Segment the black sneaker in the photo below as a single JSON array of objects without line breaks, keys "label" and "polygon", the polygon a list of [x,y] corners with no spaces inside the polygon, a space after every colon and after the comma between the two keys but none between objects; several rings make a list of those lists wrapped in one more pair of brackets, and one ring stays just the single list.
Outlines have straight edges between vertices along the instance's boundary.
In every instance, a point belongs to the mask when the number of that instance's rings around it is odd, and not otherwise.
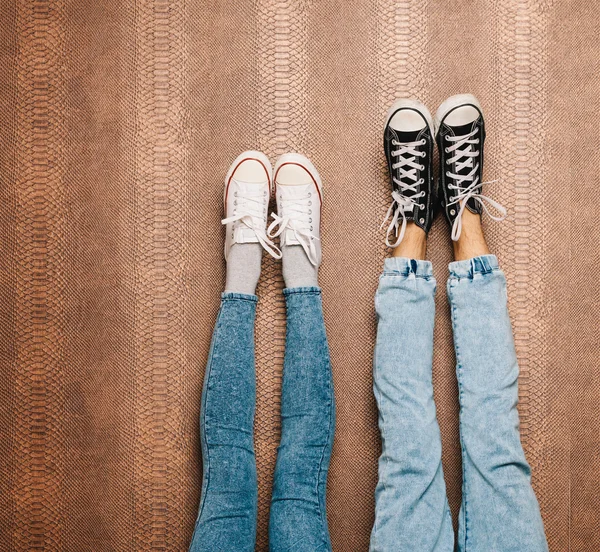
[{"label": "black sneaker", "polygon": [[[382,226],[392,217],[386,233],[386,244],[390,247],[396,247],[403,239],[407,222],[412,221],[426,232],[430,229],[433,218],[433,172],[432,168],[434,140],[433,123],[428,109],[418,101],[409,99],[400,99],[394,103],[388,112],[384,133],[384,149],[391,178],[393,199]],[[395,232],[395,242],[390,242],[391,232]]]},{"label": "black sneaker", "polygon": [[[483,148],[485,137],[485,126],[481,106],[475,97],[469,94],[461,94],[449,98],[443,102],[436,113],[437,142],[439,151],[440,167],[439,181],[440,185],[439,195],[442,208],[452,228],[451,238],[455,241],[460,237],[462,226],[462,214],[465,208],[473,213],[481,215],[483,209],[493,220],[503,220],[506,215],[506,209],[498,203],[488,197],[481,194],[483,165]],[[484,202],[486,202],[500,213],[499,217],[492,216]]]}]

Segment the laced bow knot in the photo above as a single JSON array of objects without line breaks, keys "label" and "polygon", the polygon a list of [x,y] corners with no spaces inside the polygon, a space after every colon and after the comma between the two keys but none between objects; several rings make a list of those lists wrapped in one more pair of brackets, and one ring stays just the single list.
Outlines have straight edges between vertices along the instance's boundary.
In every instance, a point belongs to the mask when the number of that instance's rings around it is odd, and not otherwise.
[{"label": "laced bow knot", "polygon": [[312,193],[308,192],[306,195],[295,197],[284,197],[280,194],[280,209],[283,215],[272,213],[271,216],[274,219],[268,228],[267,233],[268,237],[273,239],[281,235],[287,230],[291,230],[295,238],[304,250],[309,260],[315,267],[319,263],[316,242],[321,240],[313,234],[314,226],[313,227],[312,208],[313,204],[312,199]]},{"label": "laced bow knot", "polygon": [[[445,147],[445,153],[457,152],[445,162],[448,166],[455,164],[455,173],[449,170],[445,172],[446,177],[453,180],[455,184],[448,184],[448,190],[456,190],[456,194],[448,201],[447,206],[460,205],[452,227],[451,237],[453,241],[457,241],[461,234],[462,228],[462,216],[469,200],[472,199],[479,203],[485,213],[495,221],[503,221],[507,215],[507,209],[498,202],[487,196],[481,194],[482,185],[496,183],[497,180],[479,182],[478,170],[480,166],[478,162],[474,163],[474,159],[481,153],[473,147],[480,143],[479,137],[475,137],[479,129],[475,127],[471,132],[460,136],[445,136],[446,141],[453,145]],[[492,208],[501,215],[495,217],[487,206]],[[472,169],[467,174],[458,174],[465,169]],[[468,184],[463,187],[463,183]]]},{"label": "laced bow knot", "polygon": [[[425,144],[425,138],[416,141],[403,143],[393,139],[391,144],[399,149],[391,151],[391,156],[399,159],[390,166],[394,171],[398,170],[398,176],[392,175],[392,180],[398,189],[392,191],[392,202],[380,227],[381,230],[391,217],[390,223],[387,228],[385,244],[389,247],[397,247],[403,239],[407,224],[406,211],[410,211],[417,207],[424,209],[425,205],[416,201],[426,195],[425,190],[418,192],[418,187],[424,183],[423,177],[417,178],[418,172],[425,169],[424,165],[416,160],[425,156],[426,152],[416,148]],[[395,233],[396,241],[390,242],[390,236]],[[400,216],[403,220],[400,225]]]},{"label": "laced bow knot", "polygon": [[232,224],[236,227],[240,225],[244,226],[252,231],[263,248],[272,256],[277,259],[281,258],[281,251],[267,235],[264,226],[263,218],[265,205],[266,191],[246,189],[240,192],[234,191],[234,209],[232,215],[221,220],[222,225]]}]

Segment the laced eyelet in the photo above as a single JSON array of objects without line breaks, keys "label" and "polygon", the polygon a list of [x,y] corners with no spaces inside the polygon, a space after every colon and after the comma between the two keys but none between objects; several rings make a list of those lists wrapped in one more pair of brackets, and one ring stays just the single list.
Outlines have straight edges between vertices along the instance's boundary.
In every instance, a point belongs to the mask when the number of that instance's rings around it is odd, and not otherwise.
[{"label": "laced eyelet", "polygon": [[445,147],[447,148],[444,148],[445,153],[449,153],[449,147]]},{"label": "laced eyelet", "polygon": [[449,136],[447,135],[444,136],[445,141],[449,142],[450,140]]},{"label": "laced eyelet", "polygon": [[422,139],[421,139],[420,143],[421,145],[425,145],[426,144],[426,140],[424,138]]},{"label": "laced eyelet", "polygon": [[448,170],[445,174],[446,177],[450,177],[450,173]]},{"label": "laced eyelet", "polygon": [[419,166],[421,171],[423,171],[425,168],[425,166],[423,165],[421,165]]},{"label": "laced eyelet", "polygon": [[420,178],[418,182],[419,185],[424,183],[424,178]]},{"label": "laced eyelet", "polygon": [[419,204],[420,209],[424,209],[425,208],[425,204]]},{"label": "laced eyelet", "polygon": [[426,152],[422,151],[424,152],[420,152],[420,157],[424,157],[426,156]]}]

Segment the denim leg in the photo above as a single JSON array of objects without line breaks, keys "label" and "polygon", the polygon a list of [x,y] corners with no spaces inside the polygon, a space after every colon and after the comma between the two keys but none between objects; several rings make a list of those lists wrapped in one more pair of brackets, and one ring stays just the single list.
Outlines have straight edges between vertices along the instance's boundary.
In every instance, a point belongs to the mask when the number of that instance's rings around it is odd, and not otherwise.
[{"label": "denim leg", "polygon": [[287,323],[281,410],[282,430],[275,471],[270,515],[269,536],[270,552],[330,552],[331,547],[327,523],[325,501],[327,477],[334,433],[335,413],[333,386],[329,353],[323,317],[320,288],[311,287],[286,289]]},{"label": "denim leg", "polygon": [[386,262],[375,299],[378,324],[374,363],[374,390],[379,412],[379,425],[382,441],[382,452],[379,462],[379,478],[376,490],[376,509],[370,547],[370,552],[453,552],[454,538],[451,517],[447,501],[441,461],[441,441],[433,396],[432,373],[435,280],[432,275],[431,262],[389,257]]},{"label": "denim leg", "polygon": [[253,439],[253,423],[255,406],[254,325],[257,298],[253,295],[234,293],[224,293],[214,332],[205,376],[201,409],[200,426],[203,463],[203,479],[199,513],[189,552],[253,552],[255,548],[256,531],[257,483]]},{"label": "denim leg", "polygon": [[530,483],[530,468],[526,460],[520,441],[517,405],[518,396],[517,381],[519,372],[507,304],[506,280],[494,255],[486,255],[468,260],[451,263],[448,293],[451,309],[457,364],[460,407],[460,427],[463,469],[463,495],[459,521],[459,536],[458,549],[462,552],[544,552],[548,550],[538,504]]}]

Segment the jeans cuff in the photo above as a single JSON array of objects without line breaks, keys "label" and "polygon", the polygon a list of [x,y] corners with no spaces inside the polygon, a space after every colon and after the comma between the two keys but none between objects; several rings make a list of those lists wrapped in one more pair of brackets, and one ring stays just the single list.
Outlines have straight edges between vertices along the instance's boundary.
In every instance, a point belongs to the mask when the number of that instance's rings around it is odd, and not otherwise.
[{"label": "jeans cuff", "polygon": [[449,264],[450,276],[454,278],[473,278],[474,274],[487,274],[495,270],[499,269],[498,259],[495,255],[488,254],[461,261],[456,261]]},{"label": "jeans cuff", "polygon": [[310,293],[311,294],[321,294],[321,288],[314,286],[307,286],[305,287],[285,288],[283,291],[284,296],[288,296],[294,294]]},{"label": "jeans cuff", "polygon": [[258,297],[255,295],[246,294],[242,293],[225,291],[221,295],[222,301],[229,300],[239,300],[248,301],[256,303],[258,301]]},{"label": "jeans cuff", "polygon": [[408,276],[412,273],[417,277],[429,278],[433,276],[432,264],[431,261],[410,259],[405,257],[391,257],[385,259],[383,274],[390,273]]}]

